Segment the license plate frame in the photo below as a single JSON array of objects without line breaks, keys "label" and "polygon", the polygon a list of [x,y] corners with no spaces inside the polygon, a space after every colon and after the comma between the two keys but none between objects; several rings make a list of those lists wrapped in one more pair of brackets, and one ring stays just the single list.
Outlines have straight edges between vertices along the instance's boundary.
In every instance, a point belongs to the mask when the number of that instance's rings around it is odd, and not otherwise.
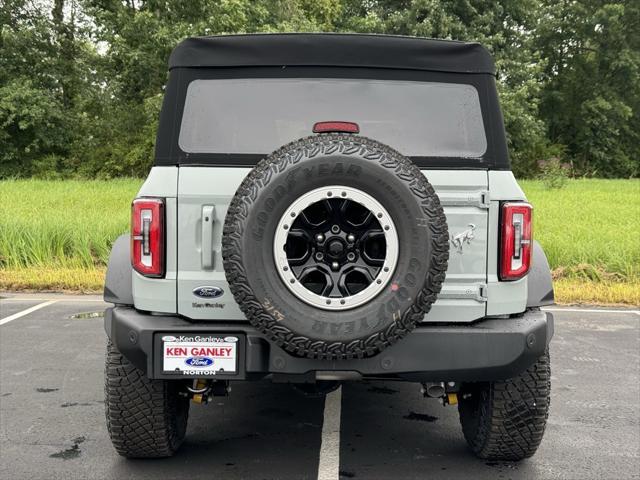
[{"label": "license plate frame", "polygon": [[[206,333],[176,332],[168,332],[155,334],[156,353],[155,363],[156,378],[198,378],[221,379],[243,379],[245,375],[244,369],[245,343],[244,335],[225,332]],[[232,348],[234,355],[232,361],[224,355],[223,349]],[[167,356],[167,348],[181,348],[183,351],[174,351],[172,355]],[[194,359],[190,364],[184,363],[190,358]]]}]

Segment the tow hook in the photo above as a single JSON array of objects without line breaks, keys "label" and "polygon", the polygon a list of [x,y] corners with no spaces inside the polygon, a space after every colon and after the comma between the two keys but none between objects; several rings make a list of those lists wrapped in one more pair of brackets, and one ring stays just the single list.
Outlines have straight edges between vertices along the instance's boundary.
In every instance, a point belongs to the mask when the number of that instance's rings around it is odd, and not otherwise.
[{"label": "tow hook", "polygon": [[188,394],[193,402],[197,404],[207,404],[215,396],[228,396],[231,389],[228,381],[218,380],[220,381],[213,381],[205,379],[194,379],[192,387],[186,387]]},{"label": "tow hook", "polygon": [[440,399],[443,405],[458,405],[458,397],[457,393],[459,386],[454,382],[449,382],[445,384],[444,382],[430,382],[422,384],[421,392],[424,397],[435,398]]}]

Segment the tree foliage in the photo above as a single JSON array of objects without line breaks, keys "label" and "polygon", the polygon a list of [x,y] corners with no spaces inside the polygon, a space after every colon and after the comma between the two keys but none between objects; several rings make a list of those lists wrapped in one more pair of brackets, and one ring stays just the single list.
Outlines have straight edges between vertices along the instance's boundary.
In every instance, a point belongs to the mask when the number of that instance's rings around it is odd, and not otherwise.
[{"label": "tree foliage", "polygon": [[167,74],[167,59],[173,47],[186,36],[248,32],[317,31],[371,32],[481,41],[493,53],[498,69],[498,84],[514,171],[523,176],[536,175],[541,161],[554,157],[572,165],[574,174],[629,177],[640,174],[640,6],[635,1],[577,0],[248,0],[18,0],[4,0],[0,12],[0,176],[87,177],[144,176],[151,162],[159,109]]},{"label": "tree foliage", "polygon": [[549,141],[563,145],[567,155],[578,171],[608,177],[638,175],[640,155],[640,3],[631,1],[617,3],[595,0],[576,2],[564,0],[559,4],[549,2],[541,12],[541,23],[538,32],[538,48],[548,60],[543,77],[545,88],[541,97],[540,115],[547,123]]}]

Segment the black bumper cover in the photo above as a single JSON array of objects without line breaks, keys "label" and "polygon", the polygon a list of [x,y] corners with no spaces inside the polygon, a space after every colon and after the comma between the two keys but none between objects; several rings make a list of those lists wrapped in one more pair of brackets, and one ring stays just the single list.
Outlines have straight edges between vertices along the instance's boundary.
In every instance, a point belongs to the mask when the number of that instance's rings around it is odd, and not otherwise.
[{"label": "black bumper cover", "polygon": [[467,381],[500,380],[516,376],[534,363],[544,352],[554,332],[553,315],[533,308],[514,318],[486,319],[467,325],[421,325],[396,344],[371,358],[333,361],[294,357],[272,343],[246,322],[193,322],[177,316],[163,316],[146,314],[129,307],[118,306],[105,310],[105,330],[117,349],[134,365],[145,372],[149,378],[177,378],[163,374],[161,367],[160,334],[192,333],[205,334],[236,334],[242,339],[239,350],[239,373],[230,378],[239,380],[258,379],[271,375],[274,380],[295,381],[311,381],[317,378],[329,378],[333,374],[338,378],[384,378],[414,381]]}]

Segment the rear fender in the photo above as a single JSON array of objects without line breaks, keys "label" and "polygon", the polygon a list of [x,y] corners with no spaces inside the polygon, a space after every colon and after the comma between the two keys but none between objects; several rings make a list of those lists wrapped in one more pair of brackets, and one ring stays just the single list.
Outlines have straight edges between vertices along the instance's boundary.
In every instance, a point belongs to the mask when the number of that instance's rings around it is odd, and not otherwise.
[{"label": "rear fender", "polygon": [[551,271],[547,258],[540,244],[534,240],[531,263],[531,267],[527,277],[528,294],[527,303],[527,308],[532,307],[536,307],[554,304],[554,294]]},{"label": "rear fender", "polygon": [[133,305],[132,280],[132,268],[130,258],[130,234],[124,234],[117,238],[113,245],[108,264],[104,290],[104,301],[119,305]]}]

